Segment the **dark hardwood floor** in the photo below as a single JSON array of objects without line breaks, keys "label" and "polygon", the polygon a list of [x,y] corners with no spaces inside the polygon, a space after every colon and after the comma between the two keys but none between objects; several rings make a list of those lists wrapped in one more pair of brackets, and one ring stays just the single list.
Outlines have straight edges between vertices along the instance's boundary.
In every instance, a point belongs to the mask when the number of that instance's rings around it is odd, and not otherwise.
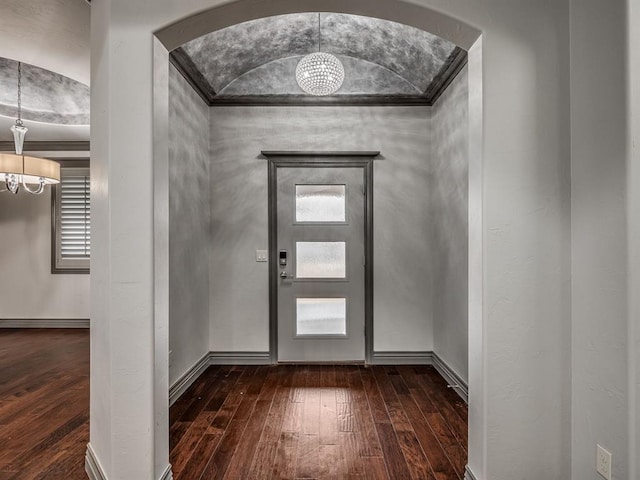
[{"label": "dark hardwood floor", "polygon": [[[452,480],[462,478],[467,454],[467,407],[431,367],[390,367],[281,365],[241,367],[235,366],[210,367],[170,409],[171,462],[176,480],[243,479],[421,479]],[[3,330],[0,335],[0,480],[47,479],[84,479],[84,453],[88,441],[89,379],[89,336],[87,330]]]},{"label": "dark hardwood floor", "polygon": [[453,480],[463,478],[467,455],[467,407],[431,366],[378,367],[319,365],[241,366],[210,367],[171,408],[170,455],[175,480],[224,479],[375,479]]},{"label": "dark hardwood floor", "polygon": [[84,479],[84,454],[89,437],[88,426],[89,402],[89,330],[68,330],[40,329],[16,330],[0,329],[0,480],[45,479]]}]

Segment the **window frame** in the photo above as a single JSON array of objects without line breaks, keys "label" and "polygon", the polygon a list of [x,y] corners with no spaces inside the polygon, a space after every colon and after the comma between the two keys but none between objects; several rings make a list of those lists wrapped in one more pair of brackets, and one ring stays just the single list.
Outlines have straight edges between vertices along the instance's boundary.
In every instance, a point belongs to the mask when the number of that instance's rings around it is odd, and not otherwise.
[{"label": "window frame", "polygon": [[[90,258],[62,258],[61,253],[61,238],[59,234],[61,218],[59,206],[60,200],[60,184],[54,184],[51,189],[51,274],[90,274]],[[60,163],[61,171],[61,177],[64,177],[64,169],[80,169],[87,170],[90,177],[90,163],[88,158],[76,159],[55,160]]]}]

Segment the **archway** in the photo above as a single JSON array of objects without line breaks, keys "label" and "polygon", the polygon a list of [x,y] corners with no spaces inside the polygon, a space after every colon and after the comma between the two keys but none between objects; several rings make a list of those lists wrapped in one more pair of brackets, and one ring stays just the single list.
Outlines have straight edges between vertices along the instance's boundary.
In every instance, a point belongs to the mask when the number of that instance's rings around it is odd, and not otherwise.
[{"label": "archway", "polygon": [[[485,479],[489,460],[494,478],[509,478],[531,468],[531,461],[551,450],[566,453],[561,433],[541,443],[539,435],[564,428],[564,407],[548,408],[564,392],[564,369],[556,371],[563,358],[565,345],[562,323],[567,301],[555,294],[568,280],[562,213],[566,204],[562,186],[567,139],[558,133],[566,129],[566,117],[557,102],[564,102],[568,74],[556,71],[565,49],[563,22],[548,22],[564,12],[561,6],[549,4],[506,9],[502,0],[485,0],[480,4],[421,0],[419,5],[390,0],[345,2],[341,1],[245,0],[221,6],[214,0],[194,0],[153,6],[142,0],[135,0],[123,5],[117,2],[96,2],[93,8],[92,155],[95,159],[96,252],[106,252],[106,262],[98,259],[92,267],[92,337],[93,379],[91,441],[107,472],[127,472],[125,478],[159,477],[167,465],[167,324],[167,234],[166,230],[168,50],[202,33],[257,17],[306,11],[330,11],[378,17],[408,24],[438,34],[469,50],[470,77],[479,87],[471,95],[470,243],[475,246],[470,253],[470,323],[471,391],[470,467]],[[567,466],[562,453],[539,468],[540,475],[551,478],[562,477]],[[534,306],[545,297],[545,316],[540,316]],[[134,193],[138,196],[135,210],[125,199]],[[538,24],[548,25],[545,35],[539,35]],[[542,357],[534,336],[545,346]],[[535,423],[537,435],[524,428]],[[122,254],[122,239],[131,240]],[[475,42],[481,29],[484,43]],[[525,399],[525,411],[516,406]],[[554,84],[543,79],[558,78]]]},{"label": "archway", "polygon": [[[324,1],[298,2],[252,3],[251,9],[247,9],[247,2],[239,1],[193,15],[155,32],[154,59],[154,92],[161,92],[160,101],[156,98],[156,111],[166,112],[168,107],[165,103],[168,96],[167,80],[169,64],[168,55],[170,51],[196,38],[216,30],[247,21],[270,16],[311,11],[331,11],[375,17],[410,25],[446,38],[469,51],[469,82],[474,84],[474,95],[470,97],[469,111],[471,122],[470,149],[475,149],[475,154],[469,156],[471,162],[469,181],[475,184],[469,186],[469,241],[470,259],[469,292],[469,358],[475,358],[475,364],[469,374],[469,384],[473,400],[470,410],[469,462],[477,465],[476,470],[481,472],[484,446],[481,414],[483,410],[482,387],[482,297],[482,264],[481,260],[482,244],[482,210],[481,159],[480,140],[482,136],[481,53],[480,31],[443,14],[430,9],[401,2],[394,2],[394,9],[389,9],[385,2],[328,2]],[[154,117],[155,136],[154,146],[156,152],[163,152],[161,156],[156,155],[154,161],[165,173],[167,157],[163,153],[168,151],[165,114]],[[156,183],[156,189],[160,186],[160,191],[166,192],[169,186]]]}]

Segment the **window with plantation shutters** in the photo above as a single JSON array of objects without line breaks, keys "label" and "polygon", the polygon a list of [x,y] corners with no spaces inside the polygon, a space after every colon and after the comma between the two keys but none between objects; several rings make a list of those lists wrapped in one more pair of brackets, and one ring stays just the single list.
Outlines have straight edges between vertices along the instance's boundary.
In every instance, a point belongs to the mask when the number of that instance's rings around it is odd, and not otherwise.
[{"label": "window with plantation shutters", "polygon": [[54,190],[53,195],[53,210],[55,219],[54,234],[54,252],[55,264],[51,265],[53,273],[88,273],[89,269],[90,247],[90,181],[89,168],[76,166],[68,167],[63,165],[61,169],[61,180]]}]

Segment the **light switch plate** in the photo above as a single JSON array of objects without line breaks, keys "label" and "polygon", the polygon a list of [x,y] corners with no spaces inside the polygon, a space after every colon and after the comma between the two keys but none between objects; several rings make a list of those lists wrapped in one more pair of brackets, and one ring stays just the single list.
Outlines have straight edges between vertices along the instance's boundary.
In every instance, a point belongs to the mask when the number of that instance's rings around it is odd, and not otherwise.
[{"label": "light switch plate", "polygon": [[612,480],[611,470],[612,472],[612,457],[611,453],[598,444],[597,447],[597,471],[601,476],[607,480]]},{"label": "light switch plate", "polygon": [[268,260],[268,251],[266,250],[256,250],[256,262],[267,262]]}]

